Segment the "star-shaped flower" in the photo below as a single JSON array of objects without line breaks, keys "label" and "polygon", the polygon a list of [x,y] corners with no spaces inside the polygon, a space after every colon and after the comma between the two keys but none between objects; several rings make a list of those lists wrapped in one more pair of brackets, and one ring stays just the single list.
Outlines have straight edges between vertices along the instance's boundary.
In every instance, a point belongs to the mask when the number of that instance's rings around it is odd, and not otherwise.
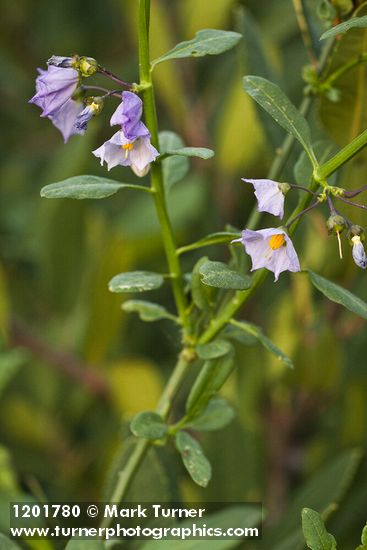
[{"label": "star-shaped flower", "polygon": [[281,272],[286,271],[296,272],[300,271],[300,266],[298,257],[291,240],[285,231],[280,228],[269,228],[255,231],[246,229],[242,232],[241,238],[233,241],[242,243],[247,253],[251,256],[252,262],[252,271],[262,268],[265,268],[273,272],[275,276],[275,281],[277,281]]}]

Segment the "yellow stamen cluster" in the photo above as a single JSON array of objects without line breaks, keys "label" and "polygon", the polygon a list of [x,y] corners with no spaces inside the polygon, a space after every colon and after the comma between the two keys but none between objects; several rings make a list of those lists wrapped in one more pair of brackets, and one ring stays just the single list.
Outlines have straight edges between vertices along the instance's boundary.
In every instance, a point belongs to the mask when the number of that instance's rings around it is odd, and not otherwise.
[{"label": "yellow stamen cluster", "polygon": [[134,147],[134,143],[127,143],[123,145],[121,145],[121,148],[125,150],[125,158],[129,157],[128,156],[128,154]]},{"label": "yellow stamen cluster", "polygon": [[286,244],[285,236],[282,234],[277,234],[272,236],[271,236],[269,240],[269,246],[272,250],[276,250],[283,246],[287,245]]}]

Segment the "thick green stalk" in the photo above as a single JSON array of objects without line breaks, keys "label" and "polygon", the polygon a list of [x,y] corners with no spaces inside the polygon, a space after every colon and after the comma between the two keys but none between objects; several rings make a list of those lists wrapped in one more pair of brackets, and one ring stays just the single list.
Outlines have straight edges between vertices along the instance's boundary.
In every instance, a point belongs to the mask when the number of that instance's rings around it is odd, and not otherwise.
[{"label": "thick green stalk", "polygon": [[[183,279],[172,228],[167,209],[163,180],[162,163],[152,163],[151,168],[151,188],[160,225],[163,242],[171,277],[173,291],[177,309],[182,324],[184,328],[188,328],[188,317],[186,313],[187,305],[187,300],[184,291]],[[159,150],[158,128],[155,104],[154,91],[151,72],[149,49],[149,26],[150,0],[140,0],[139,7],[139,53],[140,75],[140,86],[142,90],[142,98],[144,106],[145,121],[151,134],[151,143]]]},{"label": "thick green stalk", "polygon": [[322,165],[315,171],[314,176],[318,181],[324,181],[338,169],[342,166],[357,154],[361,150],[367,145],[367,130],[365,130],[351,142],[343,148],[334,156],[328,161]]}]

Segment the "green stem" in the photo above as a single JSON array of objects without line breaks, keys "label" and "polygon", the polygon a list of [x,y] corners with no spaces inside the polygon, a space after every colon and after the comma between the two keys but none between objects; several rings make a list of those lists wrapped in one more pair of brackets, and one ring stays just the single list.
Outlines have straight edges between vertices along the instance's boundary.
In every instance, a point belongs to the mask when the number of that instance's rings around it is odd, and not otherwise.
[{"label": "green stem", "polygon": [[[146,454],[150,447],[151,442],[145,439],[138,439],[134,449],[122,471],[119,474],[118,480],[110,500],[113,503],[119,503],[124,499],[139,468]],[[174,398],[184,379],[191,365],[192,356],[184,350],[181,354],[164,390],[155,412],[161,415],[164,420],[166,420],[172,408]],[[111,522],[111,518],[105,518],[100,526],[107,527]]]},{"label": "green stem", "polygon": [[357,154],[361,150],[367,145],[367,130],[365,130],[351,142],[343,148],[334,156],[328,161],[315,170],[314,174],[314,178],[319,181],[324,181],[337,170]]},{"label": "green stem", "polygon": [[352,60],[346,63],[333,72],[326,80],[322,82],[322,88],[328,88],[341,77],[346,73],[351,70],[355,67],[367,61],[367,54],[364,53]]},{"label": "green stem", "polygon": [[[188,329],[189,322],[186,310],[188,305],[185,293],[181,268],[176,248],[172,227],[168,213],[165,196],[162,168],[161,163],[152,163],[151,170],[151,187],[158,217],[161,228],[162,239],[172,282],[172,287],[177,309],[183,328]],[[158,128],[155,104],[154,91],[151,72],[149,49],[149,26],[150,0],[140,0],[139,7],[139,53],[140,75],[140,85],[142,89],[142,97],[146,123],[151,135],[151,143],[159,150]]]}]

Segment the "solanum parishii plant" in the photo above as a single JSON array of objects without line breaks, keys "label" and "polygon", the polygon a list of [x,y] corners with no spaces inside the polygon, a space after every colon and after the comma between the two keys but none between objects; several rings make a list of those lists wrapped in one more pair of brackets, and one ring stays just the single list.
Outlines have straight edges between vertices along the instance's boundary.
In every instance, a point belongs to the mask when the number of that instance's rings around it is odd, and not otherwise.
[{"label": "solanum parishii plant", "polygon": [[[367,269],[367,257],[364,247],[365,233],[363,227],[343,215],[343,204],[366,210],[366,205],[351,200],[367,191],[366,184],[352,190],[338,186],[332,177],[367,144],[367,129],[342,149],[325,159],[312,135],[306,116],[315,97],[325,95],[335,102],[337,74],[325,77],[325,68],[341,34],[356,26],[367,25],[364,17],[353,17],[353,10],[344,16],[345,21],[325,32],[325,45],[319,58],[306,73],[307,86],[302,106],[298,110],[277,85],[259,76],[246,74],[243,79],[244,91],[286,131],[286,136],[278,151],[269,173],[265,179],[250,179],[253,174],[245,174],[240,185],[253,187],[257,207],[248,220],[243,219],[243,232],[230,227],[218,233],[209,234],[195,242],[178,247],[168,212],[163,166],[171,156],[196,157],[209,160],[215,153],[210,149],[193,146],[170,148],[159,131],[154,89],[154,69],[159,64],[183,58],[217,55],[237,46],[242,37],[238,32],[209,29],[199,31],[193,39],[179,44],[157,59],[151,61],[149,49],[150,0],[139,0],[139,82],[127,83],[88,56],[51,56],[46,70],[40,68],[36,83],[36,95],[29,101],[42,109],[41,117],[49,118],[67,142],[74,134],[84,135],[95,116],[102,116],[105,101],[116,101],[116,108],[110,120],[111,137],[91,153],[118,179],[86,175],[73,177],[44,187],[40,194],[47,198],[102,199],[125,189],[149,194],[155,205],[167,262],[167,273],[136,271],[117,274],[109,283],[110,291],[116,293],[138,293],[156,289],[166,284],[171,286],[177,311],[168,311],[162,305],[139,299],[126,300],[122,306],[126,311],[137,312],[143,320],[156,321],[166,319],[177,325],[177,337],[182,349],[155,411],[143,411],[131,421],[131,430],[136,439],[110,497],[114,503],[124,499],[150,446],[174,443],[192,480],[203,488],[209,483],[212,473],[209,461],[195,436],[195,431],[220,429],[233,419],[233,408],[217,395],[235,366],[235,351],[231,341],[239,331],[255,336],[266,348],[292,368],[292,361],[263,334],[260,328],[243,319],[246,303],[260,288],[272,271],[276,283],[283,272],[299,273],[299,277],[308,277],[313,285],[327,297],[367,320],[367,304],[347,290],[302,266],[292,238],[300,222],[315,208],[326,210],[325,221],[329,234],[336,239],[336,252],[343,258],[343,248],[349,249],[357,268]],[[232,251],[239,247],[252,259],[249,272],[240,270],[234,253],[228,263],[201,258],[187,275],[182,272],[181,255],[216,244],[228,245]],[[300,183],[282,181],[282,170],[296,140],[302,145],[304,162],[308,162],[311,176]],[[185,398],[185,408],[179,420],[171,421],[170,414],[182,385],[195,364],[199,366],[197,377]],[[137,176],[146,178],[141,185],[118,181],[120,166],[129,167]],[[299,203],[284,222],[287,195],[299,192]],[[275,217],[272,227],[260,227],[262,211]],[[112,86],[101,87],[91,83],[95,74],[103,75]],[[344,72],[355,66],[350,61]]]}]

